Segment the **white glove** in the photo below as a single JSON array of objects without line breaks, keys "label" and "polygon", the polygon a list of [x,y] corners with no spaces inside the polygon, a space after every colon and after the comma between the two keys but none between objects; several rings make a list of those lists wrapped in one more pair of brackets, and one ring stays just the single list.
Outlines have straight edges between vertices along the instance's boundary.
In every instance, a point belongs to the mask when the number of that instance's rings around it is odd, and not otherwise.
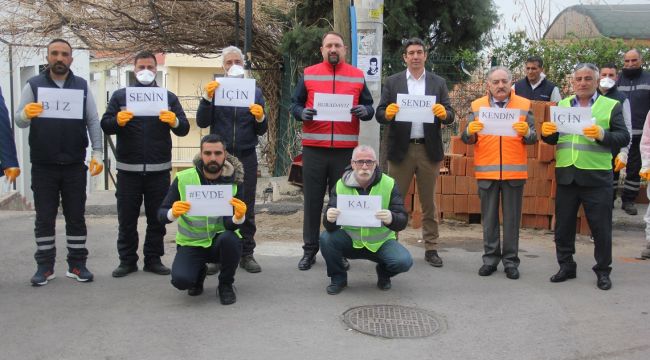
[{"label": "white glove", "polygon": [[335,223],[341,211],[339,209],[335,208],[329,208],[326,213],[326,217],[328,222],[333,223]]},{"label": "white glove", "polygon": [[390,225],[392,222],[392,214],[390,210],[383,209],[376,212],[375,217],[380,220],[386,225]]},{"label": "white glove", "polygon": [[620,162],[627,164],[628,162],[628,154],[625,152],[621,151],[617,156]]}]

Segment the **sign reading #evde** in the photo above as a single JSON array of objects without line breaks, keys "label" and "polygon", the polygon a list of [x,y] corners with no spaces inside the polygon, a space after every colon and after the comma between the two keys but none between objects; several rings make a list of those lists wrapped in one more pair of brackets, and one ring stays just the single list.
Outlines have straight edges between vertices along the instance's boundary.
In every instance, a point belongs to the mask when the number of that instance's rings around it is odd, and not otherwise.
[{"label": "sign reading #evde", "polygon": [[126,87],[126,109],[133,112],[134,116],[159,116],[161,110],[168,110],[168,93],[165,88],[155,87]]},{"label": "sign reading #evde", "polygon": [[484,107],[479,108],[479,119],[484,125],[484,127],[479,134],[502,136],[517,136],[516,132],[512,127],[514,123],[519,121],[520,111],[519,109]]},{"label": "sign reading #evde", "polygon": [[337,225],[343,225],[363,227],[380,227],[382,222],[375,217],[376,212],[381,209],[381,196],[373,195],[337,195],[337,203],[336,207],[340,210],[340,214],[336,221]]},{"label": "sign reading #evde", "polygon": [[217,78],[219,85],[215,92],[214,101],[214,106],[221,106],[248,107],[255,102],[255,79],[231,78]]},{"label": "sign reading #evde", "polygon": [[67,119],[83,119],[84,103],[84,94],[83,90],[52,88],[47,88],[39,87],[37,91],[37,100],[43,104],[43,111],[39,116],[41,117]]},{"label": "sign reading #evde", "polygon": [[232,185],[188,185],[185,187],[186,195],[186,201],[190,202],[191,206],[188,215],[191,216],[233,216],[233,208],[229,201],[233,198]]},{"label": "sign reading #evde", "polygon": [[582,129],[594,125],[594,121],[592,117],[591,107],[566,107],[550,106],[551,121],[557,125],[558,132],[561,133],[583,135]]},{"label": "sign reading #evde", "polygon": [[352,116],[350,112],[353,102],[353,95],[317,93],[314,94],[313,106],[317,113],[312,120],[323,121],[352,122]]},{"label": "sign reading #evde", "polygon": [[436,102],[436,96],[422,95],[397,94],[396,100],[399,107],[399,110],[396,115],[395,121],[410,122],[418,122],[435,123],[435,118],[432,109]]}]

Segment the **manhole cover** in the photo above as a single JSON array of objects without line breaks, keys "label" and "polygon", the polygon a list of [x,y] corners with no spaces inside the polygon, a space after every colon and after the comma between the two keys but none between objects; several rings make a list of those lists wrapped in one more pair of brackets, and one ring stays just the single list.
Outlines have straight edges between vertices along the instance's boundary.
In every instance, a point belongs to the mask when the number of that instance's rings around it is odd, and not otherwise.
[{"label": "manhole cover", "polygon": [[343,320],[346,325],[353,329],[365,334],[387,338],[416,338],[427,337],[438,333],[443,330],[444,320],[430,312],[415,308],[395,305],[367,305],[349,309],[343,315]]}]

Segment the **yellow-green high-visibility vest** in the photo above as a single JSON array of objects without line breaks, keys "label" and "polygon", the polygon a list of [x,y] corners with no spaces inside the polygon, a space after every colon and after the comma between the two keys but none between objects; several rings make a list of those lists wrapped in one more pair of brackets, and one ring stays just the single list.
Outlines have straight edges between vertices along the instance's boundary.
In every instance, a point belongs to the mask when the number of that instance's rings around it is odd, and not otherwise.
[{"label": "yellow-green high-visibility vest", "polygon": [[[176,243],[182,246],[193,246],[207,248],[211,246],[214,236],[225,231],[222,216],[195,216],[181,215],[178,219],[178,228],[176,236]],[[194,167],[177,173],[178,189],[181,201],[186,201],[186,194],[185,187],[188,185],[201,185],[199,175]],[[233,194],[237,194],[237,185],[232,183],[233,189]]]},{"label": "yellow-green high-visibility vest", "polygon": [[[612,170],[611,161],[612,159],[611,148],[597,143],[596,141],[591,141],[583,135],[566,134],[560,133],[556,148],[556,167],[565,167],[574,166],[577,168],[585,170]],[[600,126],[605,130],[609,130],[611,112],[617,103],[617,101],[603,96],[598,96],[591,108],[592,116],[596,119],[595,124]],[[575,95],[559,101],[558,107],[571,107],[571,103]]]},{"label": "yellow-green high-visibility vest", "polygon": [[[382,223],[382,227],[372,228],[366,227],[344,226],[340,227],[351,237],[353,243],[353,247],[359,249],[364,247],[373,252],[375,252],[388,240],[397,238],[395,232],[389,229]],[[381,204],[383,209],[389,209],[391,195],[394,185],[394,179],[382,173],[380,181],[372,187],[369,195],[377,195],[381,196],[382,200]],[[342,180],[339,180],[336,185],[337,195],[359,195],[357,189],[349,187],[343,184]]]}]

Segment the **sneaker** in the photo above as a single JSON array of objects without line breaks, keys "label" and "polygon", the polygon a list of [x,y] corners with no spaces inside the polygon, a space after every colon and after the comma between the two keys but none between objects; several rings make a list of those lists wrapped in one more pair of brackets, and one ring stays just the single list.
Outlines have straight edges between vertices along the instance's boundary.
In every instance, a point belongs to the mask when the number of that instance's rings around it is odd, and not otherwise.
[{"label": "sneaker", "polygon": [[143,268],[143,271],[147,272],[151,272],[160,275],[169,275],[171,272],[171,270],[160,262],[153,262],[155,263],[145,264]]},{"label": "sneaker", "polygon": [[89,271],[84,263],[78,262],[80,263],[70,263],[68,271],[66,272],[66,276],[70,278],[74,279],[80,282],[89,282],[93,281],[94,275]]},{"label": "sneaker", "polygon": [[48,281],[52,280],[56,277],[53,268],[53,264],[43,264],[45,265],[38,264],[36,273],[32,276],[31,280],[32,286],[40,286],[47,285]]},{"label": "sneaker", "polygon": [[219,284],[219,285],[217,289],[217,294],[219,298],[222,305],[228,305],[232,304],[236,302],[236,295],[233,288],[232,284]]},{"label": "sneaker", "polygon": [[633,202],[626,202],[622,204],[622,209],[629,215],[637,215],[638,211]]},{"label": "sneaker", "polygon": [[437,252],[437,250],[428,250],[426,251],[425,252],[425,261],[431,265],[432,266],[437,267],[441,267],[443,266],[443,262],[441,258],[439,256]]},{"label": "sneaker", "polygon": [[138,270],[138,268],[136,264],[130,264],[120,263],[120,264],[112,273],[112,277],[113,277],[117,278],[126,276],[131,273],[139,271]]},{"label": "sneaker", "polygon": [[207,265],[204,265],[194,286],[190,287],[188,290],[188,295],[191,296],[197,296],[202,294],[204,289],[203,285],[205,279],[207,275]]},{"label": "sneaker", "polygon": [[239,266],[245,270],[250,273],[257,273],[261,272],[261,267],[256,261],[252,254],[250,255],[246,255],[242,257],[240,261]]},{"label": "sneaker", "polygon": [[220,264],[218,263],[206,263],[207,269],[207,275],[213,275],[217,274],[220,270]]}]

